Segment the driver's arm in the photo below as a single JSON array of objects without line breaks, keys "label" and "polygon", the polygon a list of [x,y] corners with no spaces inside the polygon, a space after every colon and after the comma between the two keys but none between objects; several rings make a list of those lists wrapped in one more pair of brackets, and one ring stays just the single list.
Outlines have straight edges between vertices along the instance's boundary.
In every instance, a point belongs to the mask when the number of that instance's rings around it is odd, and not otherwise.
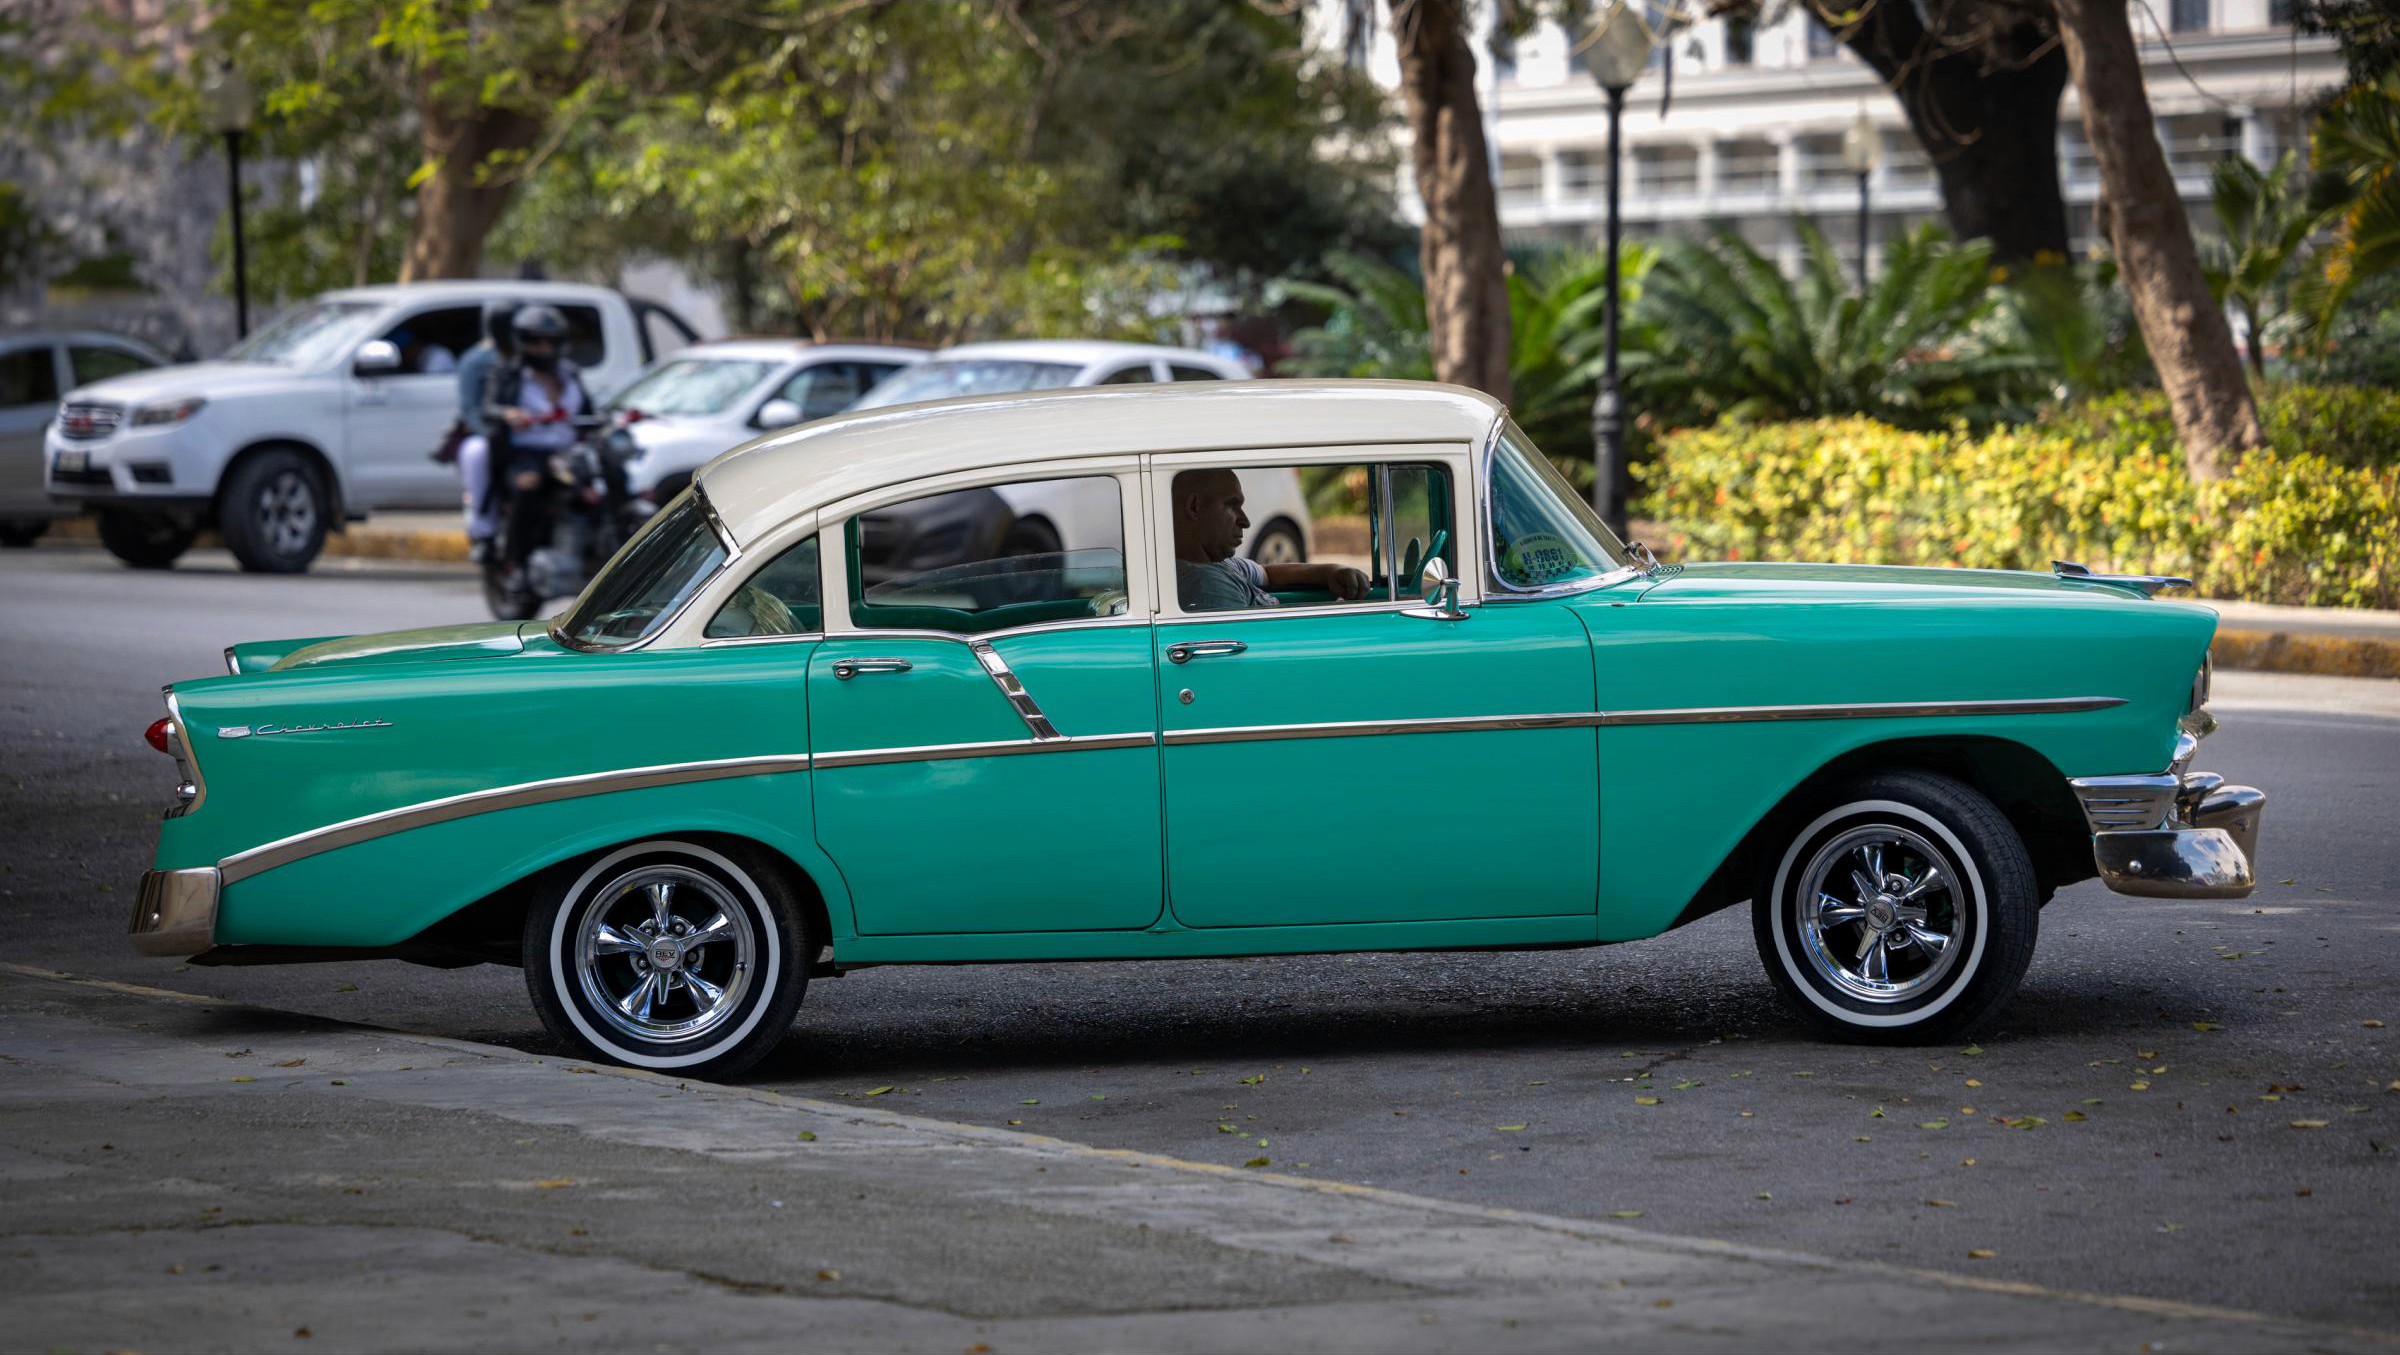
[{"label": "driver's arm", "polygon": [[1269,591],[1319,590],[1327,592],[1340,599],[1354,599],[1364,596],[1370,581],[1365,573],[1352,567],[1329,562],[1268,564],[1264,567]]}]

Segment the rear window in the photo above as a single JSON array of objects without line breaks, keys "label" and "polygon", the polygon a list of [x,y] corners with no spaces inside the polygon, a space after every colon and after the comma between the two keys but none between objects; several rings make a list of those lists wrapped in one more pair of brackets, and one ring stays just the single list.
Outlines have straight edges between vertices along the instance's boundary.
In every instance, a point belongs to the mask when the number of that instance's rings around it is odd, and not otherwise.
[{"label": "rear window", "polygon": [[930,361],[904,369],[872,389],[852,408],[867,409],[972,395],[1051,389],[1070,385],[1082,369],[1080,365],[1011,359],[950,359]]}]

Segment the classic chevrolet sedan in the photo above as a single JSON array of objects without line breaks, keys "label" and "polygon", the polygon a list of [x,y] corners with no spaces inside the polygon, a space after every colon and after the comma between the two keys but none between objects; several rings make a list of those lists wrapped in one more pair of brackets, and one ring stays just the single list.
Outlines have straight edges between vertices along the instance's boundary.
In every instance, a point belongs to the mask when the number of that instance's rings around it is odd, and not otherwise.
[{"label": "classic chevrolet sedan", "polygon": [[[366,957],[520,965],[549,1029],[590,1055],[646,1068],[733,1074],[790,1031],[810,977],[894,964],[1587,946],[1646,938],[1748,900],[1766,973],[1800,1015],[1832,1036],[1885,1041],[1943,1040],[1994,1015],[2019,984],[2052,894],[2092,875],[2124,895],[2229,898],[2249,893],[2263,795],[2187,769],[2205,732],[2212,612],[2150,596],[2170,580],[2090,574],[1659,562],[1615,539],[1494,401],[1456,387],[1272,381],[969,398],[833,418],[760,439],[717,458],[554,621],[233,645],[227,675],[172,684],[151,738],[182,772],[130,929],[142,952],[219,965]],[[924,570],[889,568],[894,517],[925,533],[1026,485],[1090,501],[1077,536],[1034,554],[966,550]],[[1264,565],[1243,556],[1245,484],[1298,475],[1319,511],[1314,559]]]}]

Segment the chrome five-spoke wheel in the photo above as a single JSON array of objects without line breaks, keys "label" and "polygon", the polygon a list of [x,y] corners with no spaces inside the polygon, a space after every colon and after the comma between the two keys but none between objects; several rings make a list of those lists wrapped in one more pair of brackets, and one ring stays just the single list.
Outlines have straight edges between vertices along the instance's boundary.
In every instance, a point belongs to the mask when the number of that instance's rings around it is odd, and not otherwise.
[{"label": "chrome five-spoke wheel", "polygon": [[1992,1017],[2014,991],[2030,960],[2038,926],[2039,888],[2030,853],[2012,820],[1978,788],[1934,771],[1896,769],[1868,774],[1809,795],[1780,813],[1763,857],[1753,911],[1755,939],[1772,981],[1819,1030],[1850,1039],[1890,1042],[1939,1041]]},{"label": "chrome five-spoke wheel", "polygon": [[1960,873],[1952,859],[1923,835],[1897,826],[1874,825],[1848,830],[1820,847],[1805,869],[1794,899],[1803,951],[1816,972],[1835,987],[1865,1002],[1896,1003],[1938,984],[1957,961],[1958,905],[1952,882]]},{"label": "chrome five-spoke wheel", "polygon": [[529,988],[545,1023],[556,1037],[596,1057],[645,1068],[723,1076],[741,1071],[771,1050],[790,1027],[804,994],[810,945],[808,913],[790,863],[753,844],[729,839],[652,839],[557,867],[526,917],[523,954]]},{"label": "chrome five-spoke wheel", "polygon": [[705,1035],[737,1011],[753,979],[756,940],[746,915],[721,884],[692,867],[662,862],[621,875],[595,896],[579,927],[576,966],[578,982],[598,1015],[621,1032],[643,1040],[683,1040]]}]

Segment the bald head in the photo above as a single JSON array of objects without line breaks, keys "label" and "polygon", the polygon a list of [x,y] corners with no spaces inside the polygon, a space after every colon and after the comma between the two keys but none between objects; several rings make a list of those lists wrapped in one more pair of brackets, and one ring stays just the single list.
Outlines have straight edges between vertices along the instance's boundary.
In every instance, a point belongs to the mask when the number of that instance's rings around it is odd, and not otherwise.
[{"label": "bald head", "polygon": [[1238,474],[1226,468],[1183,471],[1175,477],[1171,491],[1176,555],[1179,559],[1202,563],[1215,563],[1234,557],[1250,524],[1243,510],[1244,496]]}]

